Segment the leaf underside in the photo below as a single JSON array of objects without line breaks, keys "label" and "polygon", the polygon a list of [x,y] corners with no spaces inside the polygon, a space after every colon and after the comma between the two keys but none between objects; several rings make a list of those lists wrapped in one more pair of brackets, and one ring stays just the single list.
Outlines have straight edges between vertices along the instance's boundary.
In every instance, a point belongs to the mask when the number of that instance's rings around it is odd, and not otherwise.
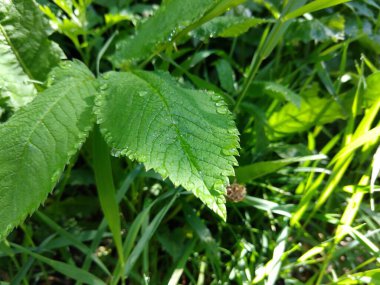
[{"label": "leaf underside", "polygon": [[120,39],[116,44],[116,50],[111,60],[118,68],[124,64],[146,58],[156,52],[162,45],[172,41],[176,35],[187,27],[201,18],[210,9],[222,1],[220,0],[172,0],[164,2],[156,13],[137,28],[135,35]]},{"label": "leaf underside", "polygon": [[238,144],[238,132],[230,112],[220,96],[210,92],[186,89],[182,87],[166,73],[137,71],[125,73],[111,72],[106,74],[101,81],[99,93],[96,100],[96,111],[101,130],[106,140],[114,149],[117,154],[125,155],[144,163],[147,169],[153,168],[165,178],[169,176],[176,186],[180,185],[191,191],[205,203],[211,209],[225,219],[226,213],[224,196],[228,182],[228,176],[234,176],[233,164],[235,166]]},{"label": "leaf underside", "polygon": [[53,70],[53,78],[64,78],[56,83],[53,81],[51,86],[39,95],[30,103],[21,109],[5,123],[0,126],[0,138],[7,138],[0,141],[0,206],[0,239],[4,238],[13,228],[19,224],[43,202],[48,194],[53,188],[70,157],[74,155],[84,141],[93,123],[92,117],[93,99],[96,89],[94,77],[83,64],[76,62],[68,62]]}]

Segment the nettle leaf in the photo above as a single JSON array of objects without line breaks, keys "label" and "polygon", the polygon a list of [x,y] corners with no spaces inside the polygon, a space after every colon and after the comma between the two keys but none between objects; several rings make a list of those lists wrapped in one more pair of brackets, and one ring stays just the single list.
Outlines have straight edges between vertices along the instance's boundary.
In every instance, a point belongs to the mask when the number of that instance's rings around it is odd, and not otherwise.
[{"label": "nettle leaf", "polygon": [[49,26],[35,2],[31,0],[0,0],[0,97],[8,97],[10,107],[17,109],[30,101],[37,94],[32,81],[44,81],[51,69],[59,63],[60,59],[64,57],[63,53],[57,45],[48,39],[48,35]]},{"label": "nettle leaf", "polygon": [[2,33],[0,33],[0,98],[7,98],[7,105],[15,110],[25,105],[31,101],[35,96],[37,92],[33,84],[30,79],[23,70],[16,56],[13,52],[9,44]]},{"label": "nettle leaf", "polygon": [[237,37],[242,34],[246,32],[251,28],[266,23],[273,22],[273,20],[240,16],[227,15],[223,16],[217,17],[206,23],[192,32],[192,35],[196,38],[203,40],[207,40],[208,38],[221,37]]},{"label": "nettle leaf", "polygon": [[171,0],[169,1],[164,1],[157,12],[150,18],[141,24],[137,29],[135,35],[120,39],[117,43],[115,52],[111,59],[114,65],[118,67],[131,62],[146,58],[159,50],[162,45],[172,41],[176,35],[205,15],[206,12],[223,0]]},{"label": "nettle leaf", "polygon": [[49,25],[35,2],[31,0],[11,0],[13,1],[0,0],[3,4],[0,7],[0,22],[1,30],[19,61],[24,70],[33,80],[44,81],[52,68],[56,66],[64,55],[59,46],[48,39],[49,33]]},{"label": "nettle leaf", "polygon": [[176,186],[181,185],[192,192],[203,201],[206,205],[223,218],[226,219],[225,199],[226,187],[228,183],[228,176],[234,176],[233,166],[237,163],[234,155],[238,155],[238,132],[230,112],[220,96],[216,94],[197,90],[185,89],[166,73],[136,71],[125,73],[112,72],[105,74],[100,86],[100,92],[96,101],[96,112],[98,116],[98,122],[107,142],[114,148],[116,154],[125,155],[144,163],[147,169],[153,168],[165,178],[169,176]]},{"label": "nettle leaf", "polygon": [[96,92],[96,82],[91,72],[82,64],[78,62],[66,62],[60,67],[53,70],[51,86],[39,95],[30,103],[21,109],[5,123],[0,126],[0,137],[5,139],[0,140],[0,239],[4,238],[12,229],[19,224],[43,202],[56,183],[68,160],[74,155],[86,138],[93,123],[92,117],[93,97]]}]

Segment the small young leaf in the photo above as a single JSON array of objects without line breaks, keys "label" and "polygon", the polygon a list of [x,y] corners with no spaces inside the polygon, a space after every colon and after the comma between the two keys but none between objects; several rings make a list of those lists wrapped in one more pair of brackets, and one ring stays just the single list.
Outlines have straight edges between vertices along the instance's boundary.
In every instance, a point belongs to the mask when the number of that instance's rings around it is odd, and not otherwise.
[{"label": "small young leaf", "polygon": [[147,169],[153,168],[165,178],[169,176],[176,185],[182,185],[196,195],[211,209],[225,219],[226,215],[224,196],[228,182],[227,176],[234,176],[233,165],[237,163],[234,155],[237,155],[238,135],[232,116],[222,98],[217,94],[183,88],[166,73],[136,71],[128,73],[111,72],[104,75],[100,87],[100,93],[97,99],[96,110],[101,129],[108,143],[114,148],[116,153],[134,158],[144,163]]},{"label": "small young leaf", "polygon": [[64,166],[84,141],[92,125],[92,118],[93,98],[96,88],[94,77],[86,67],[78,62],[68,62],[53,71],[51,86],[35,98],[32,102],[21,109],[5,123],[0,126],[0,138],[7,138],[0,141],[0,239],[4,238],[12,228],[18,225],[44,201],[47,195],[53,188],[59,178]]}]

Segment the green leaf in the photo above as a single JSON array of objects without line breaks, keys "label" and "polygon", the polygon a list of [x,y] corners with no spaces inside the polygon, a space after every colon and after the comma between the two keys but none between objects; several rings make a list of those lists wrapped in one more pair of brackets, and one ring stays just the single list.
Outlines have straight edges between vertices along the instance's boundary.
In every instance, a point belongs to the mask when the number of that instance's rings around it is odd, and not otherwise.
[{"label": "green leaf", "polygon": [[329,40],[338,41],[344,39],[345,20],[343,16],[339,14],[334,14],[333,16],[329,16],[316,19],[312,19],[308,20],[304,19],[298,19],[291,24],[285,38],[289,41],[294,41],[296,42],[301,41],[305,43],[312,42],[323,42]]},{"label": "green leaf", "polygon": [[235,77],[233,69],[228,61],[224,59],[220,59],[216,61],[215,65],[217,72],[220,84],[223,89],[230,93],[233,93],[235,89],[234,85]]},{"label": "green leaf", "polygon": [[84,141],[92,125],[93,96],[96,91],[95,80],[90,71],[82,64],[78,62],[67,62],[60,67],[53,70],[51,86],[39,95],[29,104],[22,108],[4,124],[0,125],[0,138],[7,138],[0,141],[0,239],[4,238],[12,228],[19,224],[43,202],[58,180],[65,165]]},{"label": "green leaf", "polygon": [[116,154],[127,155],[144,163],[147,169],[153,168],[165,178],[169,176],[176,186],[181,185],[191,191],[205,203],[211,209],[222,217],[226,219],[225,200],[224,196],[228,182],[227,176],[234,176],[234,171],[232,165],[236,164],[236,159],[238,143],[238,134],[231,114],[220,96],[210,92],[186,89],[182,87],[166,73],[136,71],[132,73],[123,73],[111,72],[106,74],[102,80],[101,91],[97,99],[97,106],[96,110],[101,129],[107,141],[115,150]]},{"label": "green leaf", "polygon": [[335,120],[344,118],[341,106],[331,99],[315,97],[302,99],[300,108],[296,107],[293,103],[288,103],[282,107],[279,111],[273,113],[268,122],[270,126],[276,133],[272,134],[272,138],[276,138],[295,133],[305,131],[316,125],[321,125],[335,121]]},{"label": "green leaf", "polygon": [[273,21],[268,19],[254,18],[239,16],[226,15],[215,18],[193,31],[193,36],[202,40],[207,40],[208,38],[221,37],[236,37],[248,31],[249,29],[258,25],[267,23]]},{"label": "green leaf", "polygon": [[0,0],[0,33],[16,58],[26,75],[31,79],[39,81],[44,81],[52,68],[56,66],[64,55],[59,47],[54,43],[48,39],[49,33],[49,26],[42,13],[39,9],[36,3],[32,0]]},{"label": "green leaf", "polygon": [[274,82],[266,81],[255,81],[250,87],[250,92],[252,95],[256,95],[258,93],[264,93],[272,97],[273,98],[280,100],[285,100],[292,103],[299,108],[300,108],[302,97],[286,87],[280,84]]},{"label": "green leaf", "polygon": [[367,83],[366,89],[364,95],[365,105],[370,106],[371,106],[379,102],[380,98],[380,72],[376,72],[372,74],[366,79],[366,85]]},{"label": "green leaf", "polygon": [[204,16],[206,12],[222,1],[220,0],[170,0],[164,2],[156,13],[137,28],[135,35],[120,39],[116,45],[116,51],[112,57],[112,62],[119,67],[130,62],[146,58],[156,52],[165,44],[172,41],[180,32]]},{"label": "green leaf", "polygon": [[31,101],[35,96],[37,92],[33,84],[30,80],[30,78],[26,75],[11,48],[1,32],[0,35],[0,98],[7,98],[7,105],[15,110],[25,105]]}]

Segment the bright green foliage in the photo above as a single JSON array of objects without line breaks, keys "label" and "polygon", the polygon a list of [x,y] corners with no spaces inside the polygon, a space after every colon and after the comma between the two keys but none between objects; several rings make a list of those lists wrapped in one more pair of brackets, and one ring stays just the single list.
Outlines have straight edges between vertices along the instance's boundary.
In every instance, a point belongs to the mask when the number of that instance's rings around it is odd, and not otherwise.
[{"label": "bright green foliage", "polygon": [[11,108],[17,109],[22,106],[23,106],[32,100],[36,94],[35,88],[33,84],[23,70],[15,55],[12,51],[11,47],[6,40],[3,34],[0,32],[0,97],[8,99],[7,103]]},{"label": "bright green foliage", "polygon": [[29,104],[20,110],[10,119],[0,127],[0,137],[8,139],[0,141],[0,239],[6,236],[11,229],[20,223],[41,204],[57,182],[66,163],[76,152],[84,141],[92,125],[92,116],[93,96],[97,90],[93,76],[84,65],[77,62],[71,63],[69,62],[54,70],[52,77],[52,85],[45,91],[40,94]]},{"label": "bright green foliage", "polygon": [[115,153],[135,158],[144,163],[147,169],[153,168],[165,178],[169,176],[175,185],[180,185],[191,191],[209,207],[225,219],[226,213],[224,202],[225,189],[228,183],[227,176],[234,176],[233,166],[236,162],[234,157],[237,153],[238,141],[237,130],[227,107],[219,95],[202,91],[191,90],[183,88],[166,73],[136,71],[132,73],[120,73],[112,72],[105,75],[100,86],[100,95],[97,100],[97,114],[101,129],[108,143],[115,149]]},{"label": "bright green foliage", "polygon": [[282,107],[279,111],[274,113],[269,119],[269,124],[276,132],[274,137],[278,137],[304,131],[315,125],[320,125],[332,122],[340,118],[344,118],[342,107],[336,102],[331,99],[313,97],[301,99],[300,109],[292,103],[288,103]]},{"label": "bright green foliage", "polygon": [[12,1],[0,0],[0,98],[6,98],[8,106],[15,110],[25,105],[33,99],[36,94],[36,89],[32,80],[44,81],[51,68],[57,65],[63,54],[59,47],[47,38],[48,35],[47,30],[48,26],[34,1],[28,0],[16,0]]},{"label": "bright green foliage", "polygon": [[168,0],[163,3],[158,11],[149,19],[138,27],[135,35],[120,40],[116,45],[116,51],[112,58],[113,63],[117,66],[120,66],[128,62],[132,62],[136,60],[143,59],[149,56],[160,49],[165,44],[174,40],[177,35],[191,24],[198,20],[209,10],[222,0],[184,0],[180,1],[176,0]]},{"label": "bright green foliage", "polygon": [[364,97],[365,103],[366,105],[371,106],[376,103],[380,100],[380,72],[375,72],[366,79],[367,87],[365,94],[364,92]]},{"label": "bright green foliage", "polygon": [[30,79],[44,81],[51,69],[57,65],[63,55],[59,47],[48,39],[48,33],[49,27],[41,12],[36,4],[33,0],[0,0],[0,32],[17,59],[19,64]]},{"label": "bright green foliage", "polygon": [[254,18],[238,16],[227,15],[218,17],[204,24],[193,32],[193,35],[197,38],[204,40],[215,37],[236,37],[246,32],[251,28],[258,25],[267,23],[272,21],[267,19]]}]

